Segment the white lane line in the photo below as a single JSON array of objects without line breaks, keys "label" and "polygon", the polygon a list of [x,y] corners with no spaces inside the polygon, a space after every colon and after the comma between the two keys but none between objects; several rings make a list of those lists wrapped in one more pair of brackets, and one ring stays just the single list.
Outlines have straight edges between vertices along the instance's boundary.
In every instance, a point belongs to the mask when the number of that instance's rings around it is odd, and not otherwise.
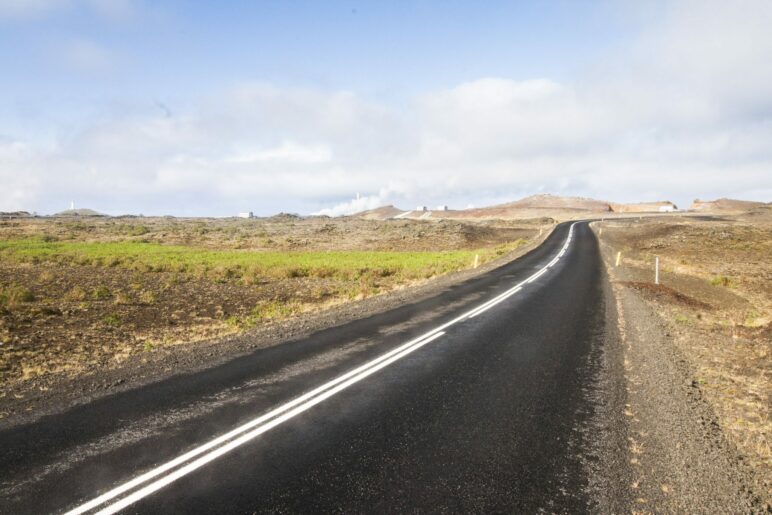
[{"label": "white lane line", "polygon": [[481,310],[485,309],[497,303],[510,295],[515,292],[519,290],[524,281],[519,283],[513,287],[486,302],[481,305],[474,308],[470,311],[462,315],[467,318],[471,318],[475,315]]},{"label": "white lane line", "polygon": [[[202,454],[203,456],[107,507],[98,513],[114,513],[154,492],[233,449],[330,397],[331,396],[443,335],[445,329],[467,318],[472,318],[498,304],[521,290],[523,285],[532,282],[543,274],[560,259],[569,246],[575,223],[570,226],[567,238],[561,251],[551,262],[529,277],[496,297],[442,325],[396,348],[391,351],[320,386],[223,435],[143,474],[69,511],[64,515],[79,515],[95,508],[166,472]],[[226,444],[213,450],[221,444]]]},{"label": "white lane line", "polygon": [[530,277],[527,281],[527,283],[531,283],[541,276],[542,275],[547,272],[547,268],[543,268],[542,270]]},{"label": "white lane line", "polygon": [[389,352],[326,383],[274,409],[269,412],[246,423],[225,434],[137,477],[125,483],[66,513],[65,515],[78,515],[86,512],[175,467],[182,464],[199,455],[277,416],[364,371],[416,345],[420,344],[437,334],[436,330],[410,341]]},{"label": "white lane line", "polygon": [[396,355],[361,373],[345,382],[302,404],[281,416],[243,435],[237,439],[203,456],[159,480],[150,484],[128,496],[98,512],[99,515],[107,515],[115,513],[123,509],[188,474],[278,425],[292,418],[359,381],[445,334],[444,332],[439,332]]},{"label": "white lane line", "polygon": [[499,299],[495,302],[489,305],[485,306],[469,316],[470,319],[475,317],[493,307],[518,292],[523,288],[519,287],[513,290],[506,295]]},{"label": "white lane line", "polygon": [[393,217],[395,219],[400,219],[408,216],[414,212],[412,211],[408,211],[406,212],[400,213],[400,214]]}]

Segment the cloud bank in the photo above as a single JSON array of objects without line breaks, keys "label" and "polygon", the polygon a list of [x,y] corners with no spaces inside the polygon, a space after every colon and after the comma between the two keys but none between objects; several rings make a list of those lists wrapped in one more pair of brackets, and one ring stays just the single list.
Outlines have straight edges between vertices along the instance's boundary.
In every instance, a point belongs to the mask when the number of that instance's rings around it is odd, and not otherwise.
[{"label": "cloud bank", "polygon": [[[770,201],[772,192],[772,68],[768,65],[772,49],[772,2],[734,2],[676,1],[633,42],[568,84],[544,78],[519,80],[503,77],[485,77],[413,97],[407,105],[398,107],[365,99],[352,92],[280,87],[260,82],[243,82],[201,98],[185,108],[169,105],[173,114],[154,108],[154,102],[119,116],[106,116],[76,128],[54,128],[47,139],[30,140],[14,135],[13,127],[0,127],[0,210],[27,209],[53,213],[75,199],[79,204],[112,213],[227,215],[248,209],[263,214],[285,211],[339,215],[392,203],[409,207],[416,204],[484,205],[538,192],[553,192],[624,201],[669,199],[683,205],[695,197],[729,196]],[[86,47],[81,65],[99,65],[102,56]],[[13,8],[14,2],[0,3],[0,12]]]}]

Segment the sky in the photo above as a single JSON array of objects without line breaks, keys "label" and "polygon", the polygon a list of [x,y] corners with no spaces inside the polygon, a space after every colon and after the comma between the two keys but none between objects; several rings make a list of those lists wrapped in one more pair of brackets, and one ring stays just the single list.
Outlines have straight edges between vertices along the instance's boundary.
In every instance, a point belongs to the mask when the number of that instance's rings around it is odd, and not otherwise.
[{"label": "sky", "polygon": [[442,205],[460,209],[501,203],[538,193],[591,197],[616,202],[670,200],[685,208],[694,200],[724,197],[772,201],[772,3],[768,0],[535,1],[295,2],[278,1],[0,0],[0,211],[27,210],[49,215],[75,205],[114,215],[232,216],[239,212],[341,215],[386,204],[407,208]]}]

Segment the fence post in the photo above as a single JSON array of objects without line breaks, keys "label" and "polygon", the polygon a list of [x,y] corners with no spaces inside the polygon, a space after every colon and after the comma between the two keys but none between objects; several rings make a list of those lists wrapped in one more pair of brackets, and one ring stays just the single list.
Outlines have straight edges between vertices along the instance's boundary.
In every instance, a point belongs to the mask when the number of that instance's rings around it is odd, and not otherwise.
[{"label": "fence post", "polygon": [[655,257],[655,284],[659,284],[659,256]]}]

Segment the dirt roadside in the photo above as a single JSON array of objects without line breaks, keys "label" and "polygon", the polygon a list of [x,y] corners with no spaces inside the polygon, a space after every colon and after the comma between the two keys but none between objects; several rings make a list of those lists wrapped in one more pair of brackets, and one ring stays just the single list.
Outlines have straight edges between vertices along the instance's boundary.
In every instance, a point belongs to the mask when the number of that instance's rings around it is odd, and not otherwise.
[{"label": "dirt roadside", "polygon": [[77,376],[91,368],[114,368],[131,355],[150,353],[153,349],[232,335],[266,322],[298,316],[417,283],[436,276],[470,267],[478,255],[482,264],[513,249],[539,233],[538,221],[469,223],[401,221],[371,221],[283,215],[264,219],[196,219],[80,217],[0,219],[0,400],[21,382],[53,375]]},{"label": "dirt roadside", "polygon": [[160,346],[148,352],[129,356],[117,366],[108,368],[94,366],[76,377],[66,375],[34,377],[16,386],[0,399],[0,429],[31,422],[43,416],[63,411],[73,406],[164,379],[173,375],[190,373],[212,367],[255,350],[302,338],[318,331],[435,295],[447,287],[484,273],[520,257],[541,244],[552,232],[551,226],[526,244],[509,253],[478,267],[444,275],[367,298],[329,307],[287,319],[268,323],[242,333],[167,346]]},{"label": "dirt roadside", "polygon": [[[758,306],[765,290],[752,286],[730,292],[698,274],[698,269],[712,271],[710,261],[725,261],[736,270],[754,259],[707,246],[727,248],[726,243],[705,237],[705,232],[718,230],[741,235],[740,251],[757,250],[767,237],[766,229],[758,230],[758,224],[747,225],[740,221],[681,219],[670,218],[594,223],[616,304],[619,338],[623,346],[629,459],[632,471],[631,487],[634,513],[770,513],[769,455],[763,446],[766,434],[769,382],[765,375],[768,366],[763,326],[725,328],[718,319],[749,308],[735,297],[754,300]],[[704,260],[689,259],[695,265],[687,270],[673,265],[683,260],[685,249],[694,247],[693,238],[707,243],[697,251]],[[662,284],[655,286],[649,251],[662,255]],[[736,420],[745,420],[744,430],[738,432]],[[615,266],[618,251],[623,253],[620,266]],[[741,369],[746,381],[742,382],[735,379]],[[733,277],[739,282],[742,274],[737,271]]]}]

